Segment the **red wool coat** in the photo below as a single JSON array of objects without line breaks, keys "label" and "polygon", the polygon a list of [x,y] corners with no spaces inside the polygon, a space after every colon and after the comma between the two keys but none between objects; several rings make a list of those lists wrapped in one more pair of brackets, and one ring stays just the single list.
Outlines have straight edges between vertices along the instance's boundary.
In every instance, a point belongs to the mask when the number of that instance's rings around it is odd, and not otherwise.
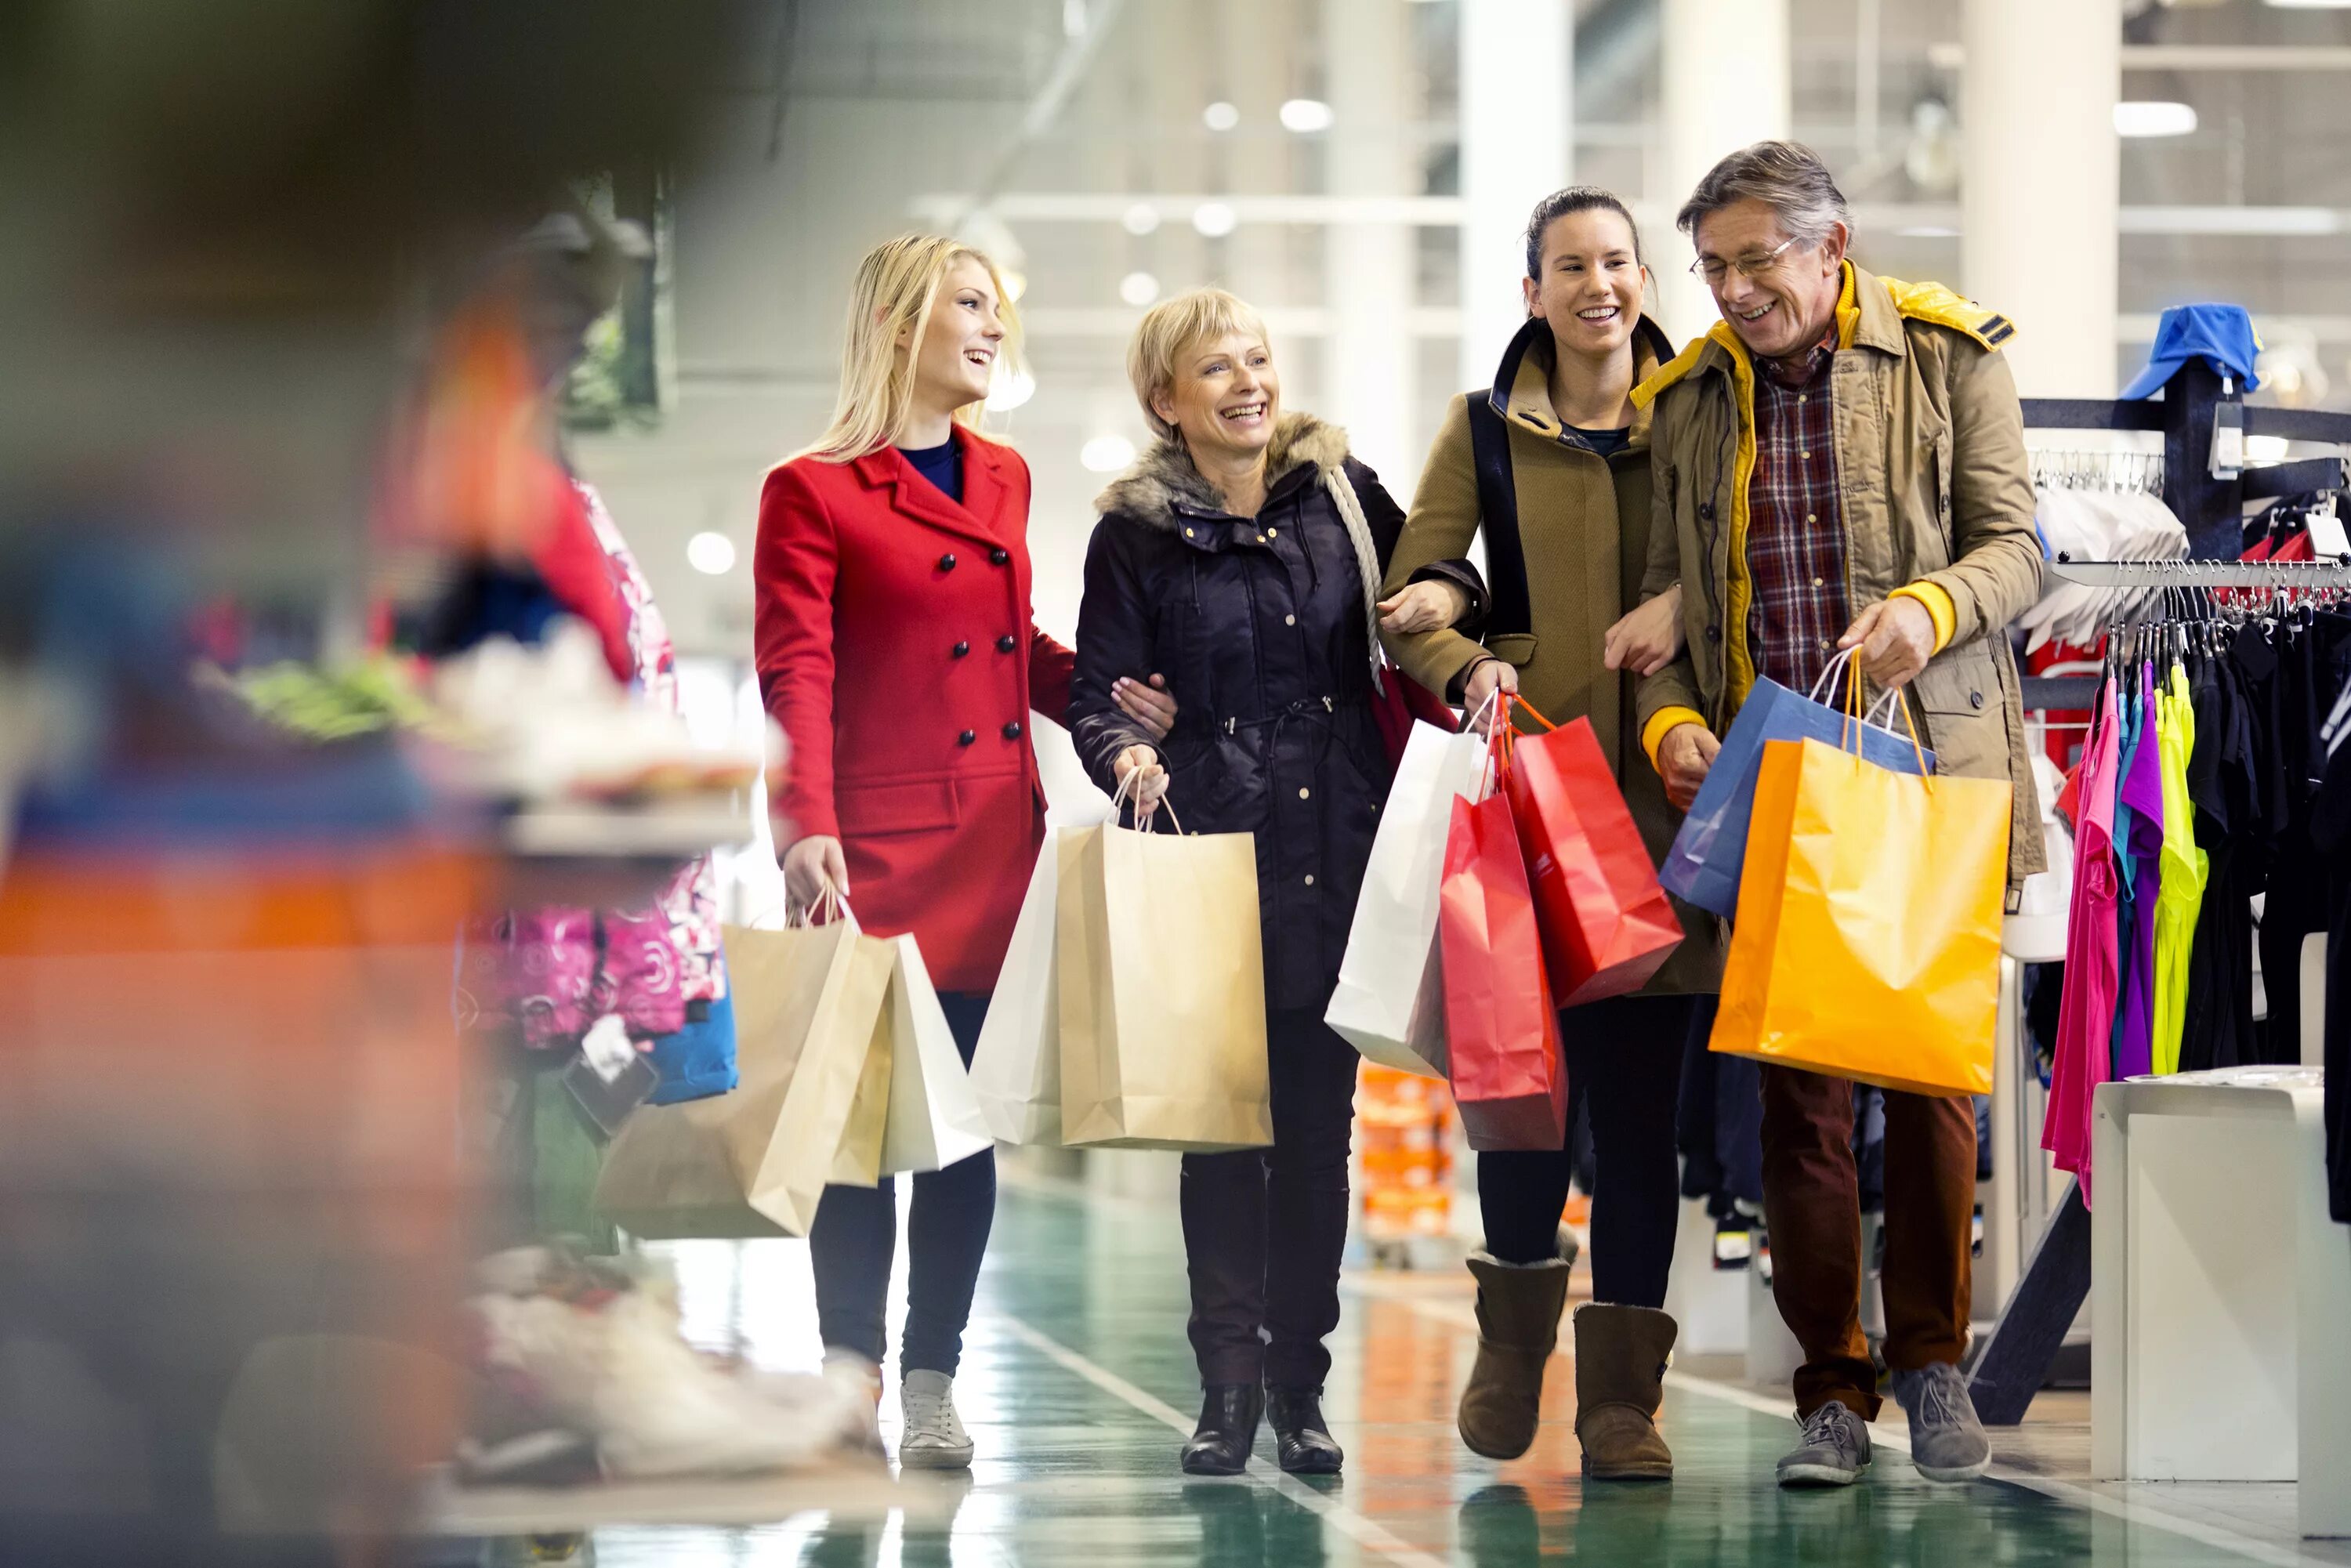
[{"label": "red wool coat", "polygon": [[915,934],[934,981],[943,991],[991,991],[1042,840],[1045,802],[1029,729],[1032,710],[1061,723],[1068,705],[1073,654],[1032,624],[1026,527],[1031,483],[1019,455],[956,426],[964,500],[952,502],[890,447],[844,465],[803,457],[771,470],[763,486],[755,557],[756,661],[765,704],[790,741],[789,775],[774,803],[779,846],[813,833],[842,840],[856,917],[873,935]]}]

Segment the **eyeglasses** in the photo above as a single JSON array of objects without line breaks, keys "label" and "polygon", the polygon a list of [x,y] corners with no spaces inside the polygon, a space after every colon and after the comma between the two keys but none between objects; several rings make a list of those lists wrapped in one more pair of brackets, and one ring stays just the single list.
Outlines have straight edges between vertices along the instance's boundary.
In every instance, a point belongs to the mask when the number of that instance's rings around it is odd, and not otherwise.
[{"label": "eyeglasses", "polygon": [[1687,270],[1712,287],[1720,286],[1733,269],[1750,281],[1760,281],[1778,266],[1784,253],[1798,244],[1798,239],[1791,237],[1766,252],[1726,261],[1718,257],[1699,256]]}]

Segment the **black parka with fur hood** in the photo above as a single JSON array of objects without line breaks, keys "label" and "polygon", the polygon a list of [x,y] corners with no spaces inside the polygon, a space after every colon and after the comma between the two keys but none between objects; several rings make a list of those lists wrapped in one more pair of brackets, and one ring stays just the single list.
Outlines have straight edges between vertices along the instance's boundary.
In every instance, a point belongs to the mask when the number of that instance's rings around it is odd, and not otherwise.
[{"label": "black parka with fur hood", "polygon": [[1282,415],[1269,451],[1267,500],[1255,518],[1232,517],[1178,443],[1163,439],[1103,494],[1087,559],[1068,722],[1081,758],[1102,789],[1113,789],[1112,762],[1128,745],[1151,743],[1111,700],[1111,683],[1121,675],[1161,673],[1180,706],[1175,728],[1159,748],[1170,773],[1168,799],[1186,831],[1255,834],[1269,1007],[1322,1009],[1333,988],[1390,775],[1373,710],[1374,599],[1405,517],[1369,467],[1348,455],[1343,432],[1303,413]]}]

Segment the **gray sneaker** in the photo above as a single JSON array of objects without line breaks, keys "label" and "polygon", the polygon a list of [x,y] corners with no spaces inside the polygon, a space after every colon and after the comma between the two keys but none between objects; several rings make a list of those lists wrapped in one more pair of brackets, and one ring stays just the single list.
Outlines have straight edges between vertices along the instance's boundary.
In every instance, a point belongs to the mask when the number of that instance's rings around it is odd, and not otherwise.
[{"label": "gray sneaker", "polygon": [[974,1456],[974,1445],[954,1407],[951,1378],[935,1371],[917,1370],[905,1373],[901,1386],[903,1422],[898,1455],[902,1469],[954,1469],[968,1468]]},{"label": "gray sneaker", "polygon": [[1919,1473],[1932,1481],[1962,1482],[1983,1477],[1991,1459],[1988,1437],[1972,1406],[1966,1381],[1957,1367],[1949,1364],[1932,1364],[1923,1368],[1895,1374],[1894,1395],[1908,1414],[1912,1461]]},{"label": "gray sneaker", "polygon": [[1866,1425],[1840,1401],[1831,1400],[1804,1420],[1799,1446],[1778,1461],[1778,1481],[1783,1487],[1852,1486],[1871,1462],[1871,1445]]}]

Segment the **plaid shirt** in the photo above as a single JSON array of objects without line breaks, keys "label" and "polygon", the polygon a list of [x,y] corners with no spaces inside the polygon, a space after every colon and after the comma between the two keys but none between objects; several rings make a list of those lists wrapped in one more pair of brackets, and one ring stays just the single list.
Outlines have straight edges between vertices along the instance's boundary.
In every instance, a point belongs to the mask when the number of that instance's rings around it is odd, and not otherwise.
[{"label": "plaid shirt", "polygon": [[1753,591],[1749,614],[1748,643],[1757,673],[1800,692],[1807,692],[1826,666],[1851,620],[1846,590],[1845,537],[1835,474],[1831,391],[1834,339],[1815,350],[1801,371],[1786,371],[1777,361],[1759,360],[1755,385],[1756,459],[1750,487],[1746,558]]}]

